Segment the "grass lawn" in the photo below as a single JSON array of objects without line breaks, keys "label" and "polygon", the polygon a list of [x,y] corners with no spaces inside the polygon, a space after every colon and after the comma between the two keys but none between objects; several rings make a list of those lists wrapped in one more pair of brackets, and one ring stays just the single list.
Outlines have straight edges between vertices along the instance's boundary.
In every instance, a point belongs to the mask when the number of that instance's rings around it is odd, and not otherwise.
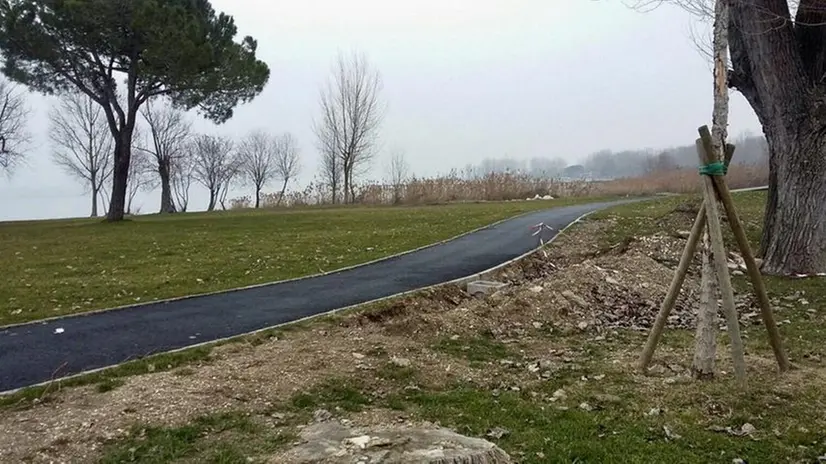
[{"label": "grass lawn", "polygon": [[[826,376],[824,334],[826,327],[826,286],[823,279],[765,279],[771,297],[783,307],[775,314],[794,370],[781,376],[776,374],[763,326],[744,323],[740,326],[746,346],[749,384],[741,389],[732,379],[726,335],[719,335],[716,378],[705,382],[674,373],[691,363],[693,331],[668,328],[653,360],[659,371],[643,376],[633,369],[647,333],[623,329],[587,330],[567,329],[566,316],[551,307],[553,294],[534,292],[537,284],[547,285],[579,265],[571,262],[543,280],[526,282],[516,293],[499,300],[456,299],[448,293],[409,298],[402,304],[387,301],[353,313],[306,322],[273,338],[257,338],[192,357],[190,367],[171,359],[166,373],[144,369],[137,364],[83,392],[66,391],[33,403],[18,395],[26,408],[0,409],[0,428],[47,421],[54,415],[72,417],[72,410],[104,415],[115,404],[139,410],[144,403],[185,411],[206,401],[201,392],[214,388],[216,402],[224,405],[169,426],[138,420],[124,437],[103,441],[98,462],[279,462],[267,459],[293,441],[319,408],[356,421],[379,416],[384,423],[405,420],[438,422],[463,434],[489,438],[522,464],[587,462],[646,463],[681,462],[816,463],[826,459]],[[670,214],[686,197],[619,207],[596,214],[551,245],[552,253],[576,253],[574,243],[593,240],[601,246],[655,233],[668,235],[685,228]],[[756,248],[765,193],[736,194],[738,211]],[[620,257],[590,258],[599,266],[609,266]],[[750,288],[743,277],[733,277],[739,294]],[[608,221],[612,225],[595,236],[590,226]],[[168,393],[140,399],[149,386]],[[227,407],[226,390],[244,398]],[[634,269],[616,275],[620,281],[634,274]],[[573,290],[584,296],[589,284]],[[392,361],[401,357],[410,361],[402,365]],[[90,404],[89,395],[100,395]]]},{"label": "grass lawn", "polygon": [[[644,380],[624,366],[611,362],[620,353],[635,356],[643,345],[645,334],[620,331],[598,343],[580,335],[548,334],[548,346],[583,354],[576,359],[577,369],[557,372],[548,382],[520,384],[520,374],[491,375],[490,383],[500,385],[492,389],[464,381],[432,388],[415,368],[385,365],[376,372],[377,380],[364,380],[364,376],[332,378],[286,401],[279,410],[306,420],[318,408],[354,412],[383,408],[449,426],[472,436],[485,436],[492,428],[508,431],[495,441],[522,463],[579,462],[655,463],[664,462],[698,463],[715,462],[818,462],[816,457],[826,455],[826,441],[822,376],[809,377],[797,370],[781,382],[771,371],[771,353],[759,326],[744,328],[749,356],[767,360],[751,374],[748,388],[736,389],[730,374],[712,382],[669,383],[656,380]],[[826,328],[820,307],[826,302],[826,288],[821,280],[793,280],[766,278],[771,297],[780,297],[794,291],[804,291],[810,307],[783,313],[782,331],[792,361],[805,369],[820,368],[820,358],[826,356],[821,333]],[[442,338],[430,344],[431,350],[474,367],[488,370],[506,360],[510,363],[524,361],[520,350],[479,333],[476,337]],[[624,237],[650,234],[662,226],[659,220],[686,198],[620,207],[597,215],[592,220],[612,219],[617,225],[601,239],[606,243],[621,241]],[[690,362],[691,332],[669,330],[654,359],[660,362]],[[756,247],[764,195],[760,192],[737,195],[737,205]],[[180,427],[153,431],[158,438],[112,442],[106,449],[107,458],[123,456],[124,450],[160,444],[180,434]],[[214,449],[203,440],[185,449],[201,449],[188,456],[204,456],[202,447],[217,453],[229,445],[240,459],[250,455],[242,440]],[[717,357],[725,367],[729,350],[722,334]],[[562,388],[568,393],[566,405],[546,401]],[[739,436],[736,432],[747,422],[757,428],[752,436]],[[137,462],[152,462],[161,455],[150,452],[138,456]],[[749,288],[744,278],[734,278],[741,292]],[[277,439],[269,432],[252,440]],[[811,308],[816,308],[820,317],[814,318]],[[411,383],[419,386],[414,389],[403,388]],[[380,352],[375,357],[386,358],[386,353]],[[787,381],[797,385],[788,390]]]},{"label": "grass lawn", "polygon": [[429,244],[523,212],[579,202],[597,201],[579,198],[567,200],[476,203],[411,207],[365,207],[270,211],[241,211],[136,217],[123,223],[109,224],[93,219],[14,222],[0,223],[0,254],[3,258],[3,277],[0,281],[0,326],[61,315],[293,278],[346,267]]}]

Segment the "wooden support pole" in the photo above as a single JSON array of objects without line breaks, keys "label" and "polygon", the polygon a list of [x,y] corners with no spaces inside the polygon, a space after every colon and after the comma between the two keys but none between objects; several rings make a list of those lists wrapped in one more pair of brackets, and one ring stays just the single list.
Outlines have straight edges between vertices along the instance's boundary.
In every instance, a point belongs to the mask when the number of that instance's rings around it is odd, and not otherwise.
[{"label": "wooden support pole", "polygon": [[[735,376],[741,384],[745,384],[745,367],[744,350],[739,328],[739,319],[735,307],[732,284],[727,265],[726,254],[719,217],[719,210],[715,193],[714,182],[709,175],[703,175],[704,193],[707,220],[712,247],[713,261],[722,298],[722,307],[726,320],[731,346],[732,357],[734,366]],[[716,161],[715,153],[705,150],[703,138],[699,138],[695,141],[701,165],[708,165]]]},{"label": "wooden support pole", "polygon": [[[789,370],[789,363],[784,350],[778,328],[776,324],[763,280],[741,222],[737,214],[732,197],[724,178],[717,176],[711,176],[718,196],[723,204],[731,229],[746,265],[748,274],[757,297],[763,321],[768,333],[769,341],[774,353],[780,373]],[[700,133],[705,149],[710,145],[711,137],[707,126],[700,127]]]},{"label": "wooden support pole", "polygon": [[[665,298],[661,305],[638,363],[638,367],[644,372],[649,366],[666,324],[684,282],[689,267],[696,252],[697,246],[706,225],[706,205],[705,200],[701,205],[694,222],[687,242]],[[727,143],[725,155],[725,165],[729,166],[735,150],[735,146]]]}]

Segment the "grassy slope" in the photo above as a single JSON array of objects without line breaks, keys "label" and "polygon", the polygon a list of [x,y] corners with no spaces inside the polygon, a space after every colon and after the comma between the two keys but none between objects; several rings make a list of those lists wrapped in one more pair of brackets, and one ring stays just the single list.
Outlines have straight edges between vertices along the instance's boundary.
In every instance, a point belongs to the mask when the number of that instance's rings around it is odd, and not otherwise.
[{"label": "grassy slope", "polygon": [[[317,407],[355,411],[379,406],[398,410],[415,417],[438,421],[465,434],[483,436],[490,428],[503,427],[510,432],[495,441],[523,463],[576,462],[729,462],[738,457],[750,462],[816,462],[817,456],[826,455],[826,419],[823,415],[822,375],[807,376],[820,370],[821,360],[826,354],[821,335],[826,326],[821,309],[826,302],[826,287],[821,279],[794,280],[766,278],[768,288],[773,298],[804,290],[808,305],[783,310],[781,330],[792,361],[802,369],[778,379],[771,369],[771,354],[760,326],[744,327],[749,356],[764,359],[764,364],[752,365],[749,387],[737,389],[729,375],[714,381],[669,385],[648,381],[609,361],[618,353],[636,354],[644,342],[644,334],[621,332],[599,343],[580,335],[549,334],[548,345],[585,353],[578,370],[561,371],[545,383],[513,391],[494,392],[466,383],[435,389],[419,382],[417,369],[388,366],[377,374],[384,382],[378,387],[359,378],[333,378],[284,401],[262,415],[214,414],[180,427],[149,427],[137,424],[132,437],[107,443],[102,462],[247,462],[247,457],[282,446],[292,438],[290,428],[307,421]],[[594,220],[611,216],[617,226],[603,238],[606,243],[615,243],[630,235],[643,235],[656,230],[656,221],[683,200],[667,199],[659,202],[627,206],[596,215]],[[521,360],[518,351],[480,333],[476,339],[442,339],[429,349],[472,364],[498,363],[498,359]],[[661,363],[690,361],[691,332],[668,330],[655,359]],[[756,244],[764,197],[761,192],[737,195],[737,204],[752,242]],[[747,421],[758,428],[754,439],[708,430],[708,425],[738,427]],[[568,391],[570,409],[562,410],[542,400],[561,387]],[[287,414],[286,429],[279,428],[276,433],[257,424],[273,415]],[[722,335],[718,355],[722,363],[727,357],[726,338]],[[585,401],[598,409],[589,412],[575,407]],[[416,391],[403,388],[411,381],[424,387]],[[741,292],[749,287],[741,278],[734,278]],[[660,415],[646,415],[651,408],[661,408]],[[117,383],[104,384],[99,389],[117,388]],[[503,386],[516,380],[502,377]],[[788,383],[796,386],[789,395]]]},{"label": "grassy slope", "polygon": [[[504,390],[495,394],[471,385],[456,385],[450,388],[407,390],[403,386],[418,379],[414,368],[388,368],[378,376],[385,379],[379,390],[359,378],[331,379],[286,401],[279,410],[306,420],[316,407],[356,411],[378,406],[395,409],[458,429],[461,433],[479,436],[498,426],[510,432],[495,441],[523,463],[578,462],[697,462],[732,462],[737,457],[749,462],[817,462],[817,457],[826,454],[826,436],[821,395],[823,386],[801,374],[791,374],[784,380],[776,377],[766,365],[752,371],[748,388],[736,388],[730,375],[714,381],[669,385],[651,384],[624,368],[608,362],[612,355],[630,350],[636,354],[644,342],[644,334],[620,333],[598,344],[586,337],[554,333],[548,341],[550,346],[562,345],[588,354],[578,371],[560,372],[544,384],[515,391]],[[241,462],[251,453],[246,444],[270,440],[281,442],[280,436],[254,433],[244,440],[220,441],[220,449],[194,437],[185,432],[216,420],[210,415],[184,427],[152,429],[145,439],[128,439],[107,444],[104,461],[112,462],[135,448],[143,452],[129,454],[137,462],[162,462],[227,453],[230,458],[219,462]],[[813,317],[811,310],[826,304],[826,288],[820,279],[796,280],[766,278],[771,295],[777,297],[802,289],[810,305],[784,311],[782,330],[792,361],[806,369],[820,369],[820,359],[826,354],[821,335],[826,323],[822,317]],[[654,231],[655,222],[682,200],[671,199],[656,203],[621,207],[594,217],[616,219],[617,227],[603,239],[608,243]],[[520,360],[512,348],[479,334],[479,339],[437,342],[431,349],[473,363],[496,362],[500,359]],[[691,332],[669,330],[656,357],[659,362],[690,359]],[[763,193],[750,193],[737,196],[738,207],[753,242],[758,239]],[[771,362],[771,353],[759,326],[744,328],[749,354]],[[565,387],[574,405],[582,401],[598,407],[593,412],[574,407],[562,410],[540,400]],[[739,427],[747,421],[758,428],[754,438],[740,437],[707,429],[709,425]],[[221,420],[217,428],[235,430],[232,420]],[[726,359],[728,349],[723,335],[718,356]],[[797,382],[796,395],[789,396],[785,384]],[[747,283],[737,277],[738,288],[747,290]],[[660,414],[646,415],[654,407],[662,409]],[[514,380],[502,377],[503,385]],[[169,449],[184,449],[182,455]]]},{"label": "grassy slope", "polygon": [[0,223],[0,254],[3,258],[3,277],[0,281],[0,325],[165,298],[219,290],[303,276],[361,263],[432,243],[523,212],[591,199],[533,202],[502,202],[413,207],[332,208],[285,211],[247,211],[140,217],[118,224],[107,224],[92,219]]}]

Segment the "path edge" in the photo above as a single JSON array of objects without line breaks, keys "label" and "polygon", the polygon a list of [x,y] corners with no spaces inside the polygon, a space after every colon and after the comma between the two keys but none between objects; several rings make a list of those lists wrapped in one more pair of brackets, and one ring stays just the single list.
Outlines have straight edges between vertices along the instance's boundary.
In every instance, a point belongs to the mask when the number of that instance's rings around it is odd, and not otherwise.
[{"label": "path edge", "polygon": [[0,325],[0,331],[35,325],[45,325],[52,322],[75,317],[76,318],[84,317],[106,312],[121,310],[156,304],[164,304],[184,300],[236,292],[326,276],[370,265],[397,258],[450,242],[520,217],[557,208],[563,208],[567,206],[552,206],[545,209],[539,209],[525,212],[493,222],[442,240],[391,255],[329,271],[281,280],[261,283],[221,290],[180,296],[156,300],[98,309],[86,312],[60,315],[42,319],[5,325]]},{"label": "path edge", "polygon": [[[399,298],[450,285],[460,285],[481,279],[503,268],[528,257],[550,245],[560,236],[573,226],[580,223],[582,219],[596,212],[619,205],[614,205],[591,210],[581,215],[569,223],[543,244],[514,258],[482,271],[447,281],[363,302],[334,309],[329,311],[274,325],[241,334],[203,342],[171,350],[154,353],[135,360],[145,359],[153,356],[180,352],[212,345],[218,346],[234,340],[323,317],[327,317],[364,306],[374,304],[393,299]],[[54,383],[59,383],[75,378],[102,372],[115,368],[130,361],[120,363],[80,372],[67,376],[0,392],[0,396],[8,396],[27,389],[41,387]],[[520,214],[459,235],[453,238],[422,247],[422,249],[455,239],[521,216],[545,210],[539,210]],[[416,249],[401,254],[413,253]],[[291,280],[300,280],[304,278],[297,278]],[[258,287],[272,284],[262,284]],[[391,257],[376,260],[390,259]],[[183,299],[189,297],[179,297]],[[358,267],[362,265],[351,266]]]}]

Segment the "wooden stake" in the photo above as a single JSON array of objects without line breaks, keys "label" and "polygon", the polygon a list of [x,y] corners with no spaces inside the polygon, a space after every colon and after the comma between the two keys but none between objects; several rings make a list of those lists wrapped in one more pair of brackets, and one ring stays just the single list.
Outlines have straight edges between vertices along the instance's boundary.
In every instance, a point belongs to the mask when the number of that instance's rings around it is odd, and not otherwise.
[{"label": "wooden stake", "polygon": [[[638,368],[644,372],[649,366],[660,339],[669,315],[672,310],[685,279],[688,269],[695,254],[698,244],[706,225],[706,205],[705,200],[701,205],[694,222],[687,242],[665,298],[662,303],[660,309],[650,332],[645,346],[638,362]],[[730,163],[736,147],[730,143],[726,145],[725,162],[727,167]]]},{"label": "wooden stake", "polygon": [[[776,324],[763,280],[741,222],[737,213],[729,190],[724,178],[720,176],[711,176],[717,194],[723,205],[731,228],[746,265],[748,274],[757,297],[761,312],[761,316],[768,332],[769,340],[778,364],[779,372],[786,372],[789,368],[789,363],[782,345],[782,341]],[[711,143],[711,136],[707,126],[700,127],[700,134],[705,148]]]},{"label": "wooden stake", "polygon": [[[733,292],[730,276],[728,270],[725,249],[719,217],[719,210],[715,193],[714,182],[710,176],[703,175],[704,193],[707,220],[712,247],[713,261],[723,302],[722,307],[726,319],[731,346],[732,357],[734,365],[735,376],[741,384],[745,384],[745,364],[743,344],[740,334],[738,316],[735,308]],[[716,161],[716,157],[712,151],[707,151],[704,146],[703,138],[697,138],[696,143],[697,152],[702,165],[707,165]]]}]

